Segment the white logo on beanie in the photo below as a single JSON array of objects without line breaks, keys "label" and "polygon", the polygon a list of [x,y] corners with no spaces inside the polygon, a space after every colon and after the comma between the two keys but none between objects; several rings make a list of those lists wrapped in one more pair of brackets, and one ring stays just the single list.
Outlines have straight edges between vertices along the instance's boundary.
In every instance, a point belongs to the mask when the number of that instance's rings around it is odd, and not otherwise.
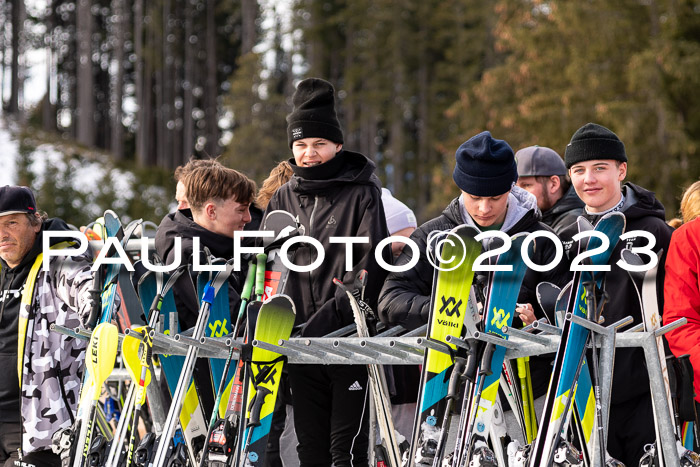
[{"label": "white logo on beanie", "polygon": [[303,137],[303,131],[302,127],[300,127],[292,129],[292,138],[295,140],[304,138]]}]

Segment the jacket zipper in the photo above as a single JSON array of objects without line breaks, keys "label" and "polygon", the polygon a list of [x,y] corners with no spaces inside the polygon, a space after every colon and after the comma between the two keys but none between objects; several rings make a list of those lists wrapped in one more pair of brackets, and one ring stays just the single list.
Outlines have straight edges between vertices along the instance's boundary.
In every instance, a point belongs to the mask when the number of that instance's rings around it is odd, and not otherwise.
[{"label": "jacket zipper", "polygon": [[[313,224],[315,213],[318,203],[318,195],[314,195],[314,203],[310,217],[309,226],[309,235],[313,235]],[[318,310],[316,309],[315,298],[313,291],[312,278],[312,273],[313,272],[309,271],[309,282],[308,280],[310,293],[311,303],[313,310],[314,315]],[[309,258],[310,260],[310,253]]]}]

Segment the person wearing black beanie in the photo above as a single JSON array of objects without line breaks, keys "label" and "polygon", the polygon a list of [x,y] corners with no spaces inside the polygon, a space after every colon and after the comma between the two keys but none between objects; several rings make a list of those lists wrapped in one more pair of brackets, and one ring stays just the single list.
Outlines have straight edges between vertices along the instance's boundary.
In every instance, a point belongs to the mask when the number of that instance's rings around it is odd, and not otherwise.
[{"label": "person wearing black beanie", "polygon": [[[626,221],[625,232],[642,231],[655,237],[655,245],[649,247],[649,240],[641,235],[634,235],[618,242],[611,255],[611,270],[606,272],[603,289],[613,292],[602,313],[606,323],[613,323],[630,315],[634,320],[630,327],[643,322],[642,307],[635,287],[628,273],[617,264],[623,249],[643,249],[658,258],[657,291],[663,291],[665,253],[669,246],[672,229],[666,224],[664,207],[650,191],[631,183],[622,183],[627,175],[628,159],[624,144],[614,132],[600,124],[588,123],[575,132],[565,150],[565,162],[576,193],[585,204],[583,216],[595,225],[604,214],[614,211],[624,214]],[[644,452],[644,446],[656,438],[649,385],[649,376],[644,365],[644,352],[637,347],[616,350],[610,405],[607,445],[609,454],[626,465],[637,465]],[[579,231],[574,224],[560,233],[565,245],[572,243],[572,237]],[[663,310],[663,294],[658,292],[658,307]]]},{"label": "person wearing black beanie", "polygon": [[[521,232],[552,231],[540,221],[540,214],[535,196],[515,185],[518,175],[513,151],[506,141],[494,138],[487,130],[468,139],[456,150],[453,180],[461,193],[444,210],[441,215],[421,225],[410,237],[418,245],[419,257],[417,264],[407,271],[390,273],[380,293],[379,314],[381,319],[391,325],[400,325],[408,329],[415,329],[427,323],[430,315],[434,269],[427,255],[429,239],[436,232],[445,232],[465,223],[481,232],[496,230],[506,233],[509,237]],[[562,286],[569,280],[565,265],[560,261],[551,271],[541,272],[531,269],[527,271],[517,301],[521,304],[515,310],[513,328],[546,316],[537,304],[536,287],[540,282],[547,281]],[[551,356],[531,358],[534,396],[538,398],[537,407],[542,407],[551,372]],[[531,259],[535,264],[550,264],[557,254],[554,243],[540,236],[535,241],[534,253]],[[395,264],[404,265],[414,260],[412,248],[404,248]],[[551,315],[550,322],[555,322]]]},{"label": "person wearing black beanie", "polygon": [[[333,284],[332,279],[339,278],[352,292],[361,293],[356,288],[356,277],[365,269],[369,280],[364,291],[364,301],[375,310],[379,291],[387,273],[375,260],[376,245],[389,235],[381,198],[381,184],[375,173],[375,164],[363,155],[343,148],[343,133],[335,111],[335,92],[331,83],[315,77],[300,81],[293,97],[293,110],[287,117],[288,128],[287,137],[293,156],[289,161],[293,172],[291,180],[276,191],[269,202],[266,213],[281,209],[292,213],[304,227],[307,236],[314,237],[323,247],[325,258],[313,271],[301,273],[290,271],[283,293],[289,295],[296,307],[295,336],[321,337],[354,322],[352,309],[345,293]],[[300,465],[368,466],[369,445],[368,409],[365,404],[368,388],[367,368],[361,365],[289,365],[289,374]],[[351,271],[346,271],[346,245],[331,242],[331,237],[365,237],[369,242],[351,246]],[[294,264],[309,265],[317,259],[317,251],[306,243],[296,250]],[[391,265],[391,247],[386,247],[381,253],[385,262]]]}]

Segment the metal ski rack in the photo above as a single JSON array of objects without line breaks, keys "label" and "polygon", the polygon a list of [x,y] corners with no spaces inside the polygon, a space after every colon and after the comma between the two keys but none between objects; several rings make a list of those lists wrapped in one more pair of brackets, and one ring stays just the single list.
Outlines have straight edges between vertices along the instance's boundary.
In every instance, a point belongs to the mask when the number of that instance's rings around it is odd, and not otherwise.
[{"label": "metal ski rack", "polygon": [[[422,337],[426,330],[422,328],[397,336],[406,330],[402,328],[390,328],[371,338],[329,336],[317,338],[291,338],[273,343],[254,340],[251,345],[279,353],[287,357],[289,364],[359,364],[421,365],[427,348],[446,353],[453,352],[447,344]],[[599,349],[599,366],[603,420],[606,425],[609,418],[611,388],[615,348],[639,347],[643,349],[649,377],[653,403],[656,409],[660,444],[666,467],[680,467],[674,433],[674,425],[666,398],[656,338],[686,323],[685,317],[652,332],[642,332],[642,325],[635,326],[622,332],[618,332],[621,327],[631,324],[632,318],[628,317],[607,326],[603,326],[567,312],[566,318],[596,334],[596,345]],[[561,329],[540,321],[524,329],[506,328],[507,340],[477,331],[464,338],[448,335],[445,341],[457,347],[468,347],[467,339],[475,339],[501,346],[506,348],[506,358],[511,359],[557,352],[561,337]],[[185,355],[190,347],[199,347],[199,357],[226,359],[230,348],[234,347],[234,358],[239,358],[241,349],[244,344],[242,338],[233,339],[229,336],[214,338],[206,337],[196,340],[184,333],[172,336],[164,334],[162,324],[152,332],[154,354]],[[84,329],[71,329],[52,324],[52,330],[88,341],[91,333]],[[601,467],[599,457],[595,452],[593,457],[594,467]],[[337,334],[347,334],[351,327]],[[535,335],[527,330],[541,331]],[[601,443],[595,443],[596,451]]]}]

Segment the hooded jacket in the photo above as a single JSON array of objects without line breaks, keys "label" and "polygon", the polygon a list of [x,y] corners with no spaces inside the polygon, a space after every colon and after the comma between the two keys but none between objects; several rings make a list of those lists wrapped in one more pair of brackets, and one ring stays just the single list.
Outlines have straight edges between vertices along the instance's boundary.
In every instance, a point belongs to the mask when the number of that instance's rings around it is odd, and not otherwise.
[{"label": "hooded jacket", "polygon": [[[353,322],[352,310],[344,292],[332,283],[333,278],[340,278],[351,291],[356,277],[363,269],[368,271],[368,280],[365,293],[365,301],[375,310],[380,288],[388,272],[377,263],[374,254],[376,245],[388,235],[381,197],[381,184],[374,173],[375,167],[374,163],[359,153],[343,150],[326,163],[313,167],[300,167],[290,158],[294,174],[288,183],[279,188],[270,201],[266,211],[283,210],[293,213],[305,230],[305,235],[314,238],[323,246],[325,257],[322,263],[310,272],[290,272],[284,291],[296,305],[296,332],[304,336],[316,337],[325,335]],[[331,237],[367,237],[368,243],[356,243],[352,245],[352,271],[346,271],[346,245],[330,242]],[[304,243],[295,252],[294,263],[301,266],[312,264],[317,258],[316,249]],[[381,253],[386,264],[391,264],[391,250],[388,245]]]},{"label": "hooded jacket", "polygon": [[[466,213],[458,196],[447,206],[441,215],[427,222],[414,231],[410,237],[417,245],[420,252],[420,259],[415,267],[407,271],[390,273],[382,289],[380,297],[379,314],[381,319],[391,325],[401,325],[409,329],[414,329],[427,323],[430,311],[430,300],[433,278],[433,268],[426,255],[428,235],[436,231],[448,231],[459,225],[465,224],[479,228]],[[539,221],[540,215],[534,197],[515,185],[509,195],[506,218],[501,230],[511,236],[521,232],[532,232],[541,230],[552,231],[548,227]],[[565,283],[566,273],[563,273],[565,266],[561,263],[552,270],[541,274],[528,268],[518,298],[518,303],[531,303],[537,311],[536,287],[539,282],[548,281],[558,285]],[[556,253],[550,241],[540,237],[535,241],[535,251],[530,259],[537,264],[549,264]],[[398,265],[407,264],[413,255],[411,249],[405,248],[397,261]]]},{"label": "hooded jacket", "polygon": [[[625,183],[622,188],[624,202],[620,210],[626,217],[625,232],[640,230],[652,234],[657,241],[653,249],[659,259],[657,278],[657,294],[659,311],[663,311],[664,301],[663,288],[665,273],[665,261],[673,229],[665,223],[665,208],[655,197],[653,193],[632,183]],[[627,271],[621,268],[616,264],[621,258],[622,249],[640,248],[648,244],[645,237],[636,237],[617,242],[610,259],[611,271],[605,274],[604,289],[608,292],[609,300],[601,312],[606,323],[613,323],[630,315],[634,322],[618,331],[623,331],[642,322],[642,312],[639,298]],[[649,382],[643,351],[639,348],[622,348],[616,350],[611,399],[611,404],[618,404],[650,393]],[[574,233],[575,224],[562,231],[562,239],[569,239]],[[584,213],[585,216],[594,226],[602,216]],[[648,260],[642,255],[643,260]]]},{"label": "hooded jacket", "polygon": [[[379,315],[382,320],[390,325],[401,325],[409,329],[414,329],[428,322],[431,305],[431,294],[434,269],[428,260],[426,254],[427,240],[432,231],[448,231],[459,225],[465,224],[478,228],[461,204],[461,196],[454,199],[438,217],[420,226],[410,237],[417,245],[420,252],[420,258],[416,266],[407,271],[390,273],[381,291],[379,306]],[[514,185],[509,196],[506,217],[501,230],[511,236],[521,232],[552,231],[548,227],[539,221],[540,215],[534,196]],[[536,317],[540,318],[544,316],[538,304],[535,287],[544,280],[562,286],[567,282],[566,262],[562,260],[555,268],[547,272],[539,272],[529,269],[526,273],[518,297],[518,303],[528,303],[532,304]],[[549,378],[551,356],[538,356],[531,359],[533,391],[536,398],[545,393]],[[555,256],[555,249],[550,241],[539,236],[535,241],[535,250],[531,257],[532,261],[537,264],[549,264]],[[412,256],[411,248],[405,248],[397,261],[398,265],[407,264]],[[513,321],[513,327],[523,327],[520,319],[516,316]],[[554,317],[547,316],[550,322],[554,323]]]},{"label": "hooded jacket", "polygon": [[[14,355],[14,366],[9,373],[4,373],[20,386],[19,407],[23,431],[21,448],[26,453],[46,449],[51,445],[51,437],[55,431],[70,426],[73,422],[82,380],[86,342],[49,330],[52,324],[73,328],[83,325],[90,313],[88,298],[92,287],[91,256],[88,252],[73,257],[51,256],[48,272],[40,265],[35,277],[30,271],[42,252],[44,230],[69,231],[68,226],[61,219],[50,219],[45,221],[30,251],[18,266],[11,268],[1,259],[0,286],[2,290],[4,313],[10,316],[18,311],[19,315],[14,332],[18,334]],[[28,296],[27,280],[36,277],[31,297]],[[51,246],[74,238],[52,237]],[[5,360],[1,370],[10,371]],[[16,379],[19,373],[21,382]]]},{"label": "hooded jacket", "polygon": [[[193,244],[193,237],[200,237],[201,259],[200,264],[205,264],[204,253],[204,247],[208,248],[214,257],[228,260],[233,257],[233,239],[208,230],[197,224],[192,218],[191,210],[185,209],[166,215],[157,229],[155,243],[156,251],[166,264],[170,264],[174,261],[175,251],[175,237],[181,238],[181,259],[182,263],[192,264]],[[195,325],[199,311],[199,302],[192,280],[183,274],[178,280],[173,288],[174,297],[182,330],[191,328]],[[229,302],[232,316],[237,313],[240,301],[240,278],[245,276],[248,268],[244,266],[243,271],[234,273],[229,280]],[[248,264],[242,260],[243,265]]]},{"label": "hooded jacket", "polygon": [[665,265],[666,272],[664,286],[665,300],[663,318],[664,324],[668,324],[681,318],[687,318],[688,324],[673,330],[666,334],[669,345],[674,355],[678,357],[689,353],[694,373],[695,400],[700,403],[700,217],[680,227],[673,233]]},{"label": "hooded jacket", "polygon": [[576,222],[577,217],[584,213],[584,204],[577,195],[573,186],[570,186],[566,193],[549,209],[542,213],[542,222],[552,228],[558,235],[563,229]]}]

